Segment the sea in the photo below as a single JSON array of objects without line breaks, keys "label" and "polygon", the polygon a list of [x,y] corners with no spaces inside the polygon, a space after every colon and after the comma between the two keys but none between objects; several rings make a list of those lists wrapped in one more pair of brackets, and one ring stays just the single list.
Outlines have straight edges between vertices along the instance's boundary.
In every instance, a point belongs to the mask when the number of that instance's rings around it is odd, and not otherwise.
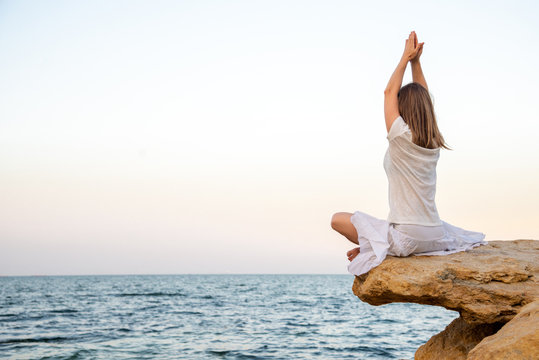
[{"label": "sea", "polygon": [[401,303],[373,306],[359,300],[352,292],[353,275],[230,275],[132,275],[0,277],[0,359],[412,359],[417,348],[455,319],[459,314],[440,307]]}]

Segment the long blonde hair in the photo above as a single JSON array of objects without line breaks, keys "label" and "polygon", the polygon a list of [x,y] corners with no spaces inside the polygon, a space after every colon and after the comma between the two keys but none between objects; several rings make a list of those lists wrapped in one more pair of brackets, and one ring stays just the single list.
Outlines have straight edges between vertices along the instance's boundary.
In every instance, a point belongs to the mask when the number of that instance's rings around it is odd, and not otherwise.
[{"label": "long blonde hair", "polygon": [[446,144],[443,137],[440,132],[437,125],[434,109],[431,98],[428,91],[422,85],[412,82],[402,87],[398,93],[398,109],[400,114],[410,129],[412,134],[412,142],[422,147],[431,149],[440,148],[450,149]]}]

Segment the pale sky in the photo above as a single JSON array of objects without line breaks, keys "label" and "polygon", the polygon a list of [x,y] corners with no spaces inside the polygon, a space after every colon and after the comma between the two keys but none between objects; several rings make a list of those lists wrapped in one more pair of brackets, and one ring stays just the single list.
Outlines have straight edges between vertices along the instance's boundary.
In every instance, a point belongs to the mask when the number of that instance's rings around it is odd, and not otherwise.
[{"label": "pale sky", "polygon": [[[442,150],[438,166],[437,206],[442,220],[465,229],[484,232],[487,240],[539,239],[539,116],[536,111],[539,79],[539,7],[536,1],[217,1],[0,1],[0,275],[69,274],[231,273],[346,273],[346,251],[354,246],[332,230],[328,223],[333,212],[359,210],[380,218],[388,216],[387,181],[382,165],[387,143],[383,112],[383,90],[401,55],[408,32],[414,30],[425,44],[421,63],[434,100],[440,130],[453,151]],[[402,84],[412,81],[409,67]]]}]

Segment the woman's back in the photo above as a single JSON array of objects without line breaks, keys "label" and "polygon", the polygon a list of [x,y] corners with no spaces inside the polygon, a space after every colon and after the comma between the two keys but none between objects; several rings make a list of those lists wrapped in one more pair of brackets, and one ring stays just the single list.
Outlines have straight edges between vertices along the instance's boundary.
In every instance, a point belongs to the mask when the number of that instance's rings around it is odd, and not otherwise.
[{"label": "woman's back", "polygon": [[389,189],[389,202],[390,210],[387,222],[401,224],[412,224],[428,226],[442,225],[435,203],[436,183],[436,167],[440,152],[440,148],[432,149],[425,148],[413,143],[410,129],[400,116],[393,123],[387,136],[389,144],[384,160],[384,168],[388,177]]}]

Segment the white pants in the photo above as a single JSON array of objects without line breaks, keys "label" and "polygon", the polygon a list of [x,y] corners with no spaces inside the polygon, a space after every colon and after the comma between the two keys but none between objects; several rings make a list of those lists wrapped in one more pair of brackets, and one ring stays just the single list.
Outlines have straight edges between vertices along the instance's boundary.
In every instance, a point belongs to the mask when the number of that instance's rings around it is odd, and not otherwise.
[{"label": "white pants", "polygon": [[357,231],[360,253],[348,264],[348,270],[351,274],[360,275],[379,265],[385,259],[387,255],[396,256],[423,255],[446,255],[461,251],[465,251],[482,244],[488,244],[483,240],[486,234],[465,230],[443,221],[441,226],[427,226],[390,223],[386,220],[377,218],[362,212],[356,211],[350,219]]},{"label": "white pants", "polygon": [[417,243],[417,247],[413,253],[421,253],[434,251],[447,250],[449,243],[448,239],[445,239],[446,233],[443,225],[435,226],[429,226],[406,224],[393,224],[394,228],[399,231],[416,240]]}]

